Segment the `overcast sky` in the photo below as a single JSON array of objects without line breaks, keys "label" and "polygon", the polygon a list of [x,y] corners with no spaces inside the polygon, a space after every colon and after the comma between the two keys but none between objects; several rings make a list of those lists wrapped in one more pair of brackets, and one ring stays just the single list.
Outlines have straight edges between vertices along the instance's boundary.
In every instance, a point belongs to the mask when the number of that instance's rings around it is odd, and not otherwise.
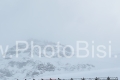
[{"label": "overcast sky", "polygon": [[52,41],[56,42],[59,41],[64,44],[68,44],[75,45],[76,40],[85,40],[90,42],[93,40],[98,44],[108,44],[109,39],[110,41],[111,39],[113,47],[113,51],[118,52],[120,52],[120,1],[118,0],[0,0],[0,45],[7,45],[15,44],[16,39],[17,40],[26,40],[30,38],[46,40]]}]

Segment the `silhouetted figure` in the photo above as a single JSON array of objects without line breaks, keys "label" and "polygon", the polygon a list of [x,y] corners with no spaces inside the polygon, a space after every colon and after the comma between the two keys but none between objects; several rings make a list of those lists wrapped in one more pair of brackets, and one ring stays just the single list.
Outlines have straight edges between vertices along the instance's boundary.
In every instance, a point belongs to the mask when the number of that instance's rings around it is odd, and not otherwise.
[{"label": "silhouetted figure", "polygon": [[82,80],[85,80],[84,76]]},{"label": "silhouetted figure", "polygon": [[58,80],[61,80],[59,77]]},{"label": "silhouetted figure", "polygon": [[116,79],[118,80],[118,78]]},{"label": "silhouetted figure", "polygon": [[33,80],[35,80],[34,78]]},{"label": "silhouetted figure", "polygon": [[42,78],[41,80],[43,80]]},{"label": "silhouetted figure", "polygon": [[51,77],[50,80],[52,80]]},{"label": "silhouetted figure", "polygon": [[96,80],[98,80],[97,76],[95,79]]},{"label": "silhouetted figure", "polygon": [[107,80],[110,80],[110,77],[108,77]]},{"label": "silhouetted figure", "polygon": [[70,79],[73,80],[73,78]]}]

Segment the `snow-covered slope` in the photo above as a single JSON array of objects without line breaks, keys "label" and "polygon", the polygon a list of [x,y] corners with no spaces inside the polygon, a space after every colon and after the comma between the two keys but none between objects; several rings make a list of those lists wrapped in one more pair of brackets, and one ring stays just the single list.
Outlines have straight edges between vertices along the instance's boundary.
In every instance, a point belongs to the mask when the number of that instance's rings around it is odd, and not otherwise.
[{"label": "snow-covered slope", "polygon": [[[46,76],[40,77],[42,78],[44,79],[49,78],[47,79],[52,78],[54,79],[59,78],[64,79],[77,78],[84,78],[82,77],[89,78],[102,77],[108,77],[108,76],[112,77],[116,77],[120,78],[120,68],[110,68],[108,69],[103,69],[88,71],[80,72],[76,72],[65,74],[64,73],[62,74],[53,75],[49,76]],[[39,77],[38,77],[35,79],[39,79],[41,78]]]},{"label": "snow-covered slope", "polygon": [[[77,58],[76,56],[72,56],[74,57],[68,59],[63,56],[60,58],[59,58],[55,56],[52,58],[47,58],[43,56],[40,59],[37,54],[36,52],[33,58],[30,57],[30,48],[27,50],[23,52],[19,53],[19,57],[17,58],[16,58],[14,53],[15,51],[15,46],[13,46],[13,47],[9,49],[8,53],[6,54],[6,58],[0,58],[0,79],[3,80],[13,80],[18,78],[19,79],[25,79],[25,78],[33,80],[31,79],[36,78],[56,78],[69,78],[74,77],[72,78],[87,77],[96,77],[96,76],[100,77],[109,76],[113,76],[118,77],[120,72],[120,66],[119,62],[120,60],[118,55],[118,58],[113,58],[115,57],[110,58],[106,58],[100,59],[96,57],[97,58],[93,58],[89,57],[81,59],[82,58]],[[48,44],[55,45],[55,43],[49,42],[33,41],[36,43],[34,44],[39,44],[40,46],[44,46]],[[67,51],[68,56],[70,53],[69,48]],[[14,56],[11,58],[8,57],[12,54]],[[23,47],[23,45],[19,46],[22,47]],[[61,50],[61,54],[62,56],[62,52]],[[49,50],[48,51],[49,53]]]}]

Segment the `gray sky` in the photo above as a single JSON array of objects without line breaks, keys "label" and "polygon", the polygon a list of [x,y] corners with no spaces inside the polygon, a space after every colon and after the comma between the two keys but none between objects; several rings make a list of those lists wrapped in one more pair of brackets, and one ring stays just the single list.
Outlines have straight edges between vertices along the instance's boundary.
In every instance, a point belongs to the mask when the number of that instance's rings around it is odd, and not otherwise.
[{"label": "gray sky", "polygon": [[75,45],[76,40],[85,40],[90,42],[93,40],[98,44],[108,44],[109,39],[110,41],[111,39],[113,47],[113,51],[120,52],[120,37],[119,39],[120,33],[120,4],[119,6],[120,2],[119,0],[0,0],[0,45],[4,45],[9,44],[7,45],[15,44],[16,39],[17,40],[26,40],[30,38],[40,39],[45,40],[53,41],[55,42],[59,41],[64,44],[68,44]]}]

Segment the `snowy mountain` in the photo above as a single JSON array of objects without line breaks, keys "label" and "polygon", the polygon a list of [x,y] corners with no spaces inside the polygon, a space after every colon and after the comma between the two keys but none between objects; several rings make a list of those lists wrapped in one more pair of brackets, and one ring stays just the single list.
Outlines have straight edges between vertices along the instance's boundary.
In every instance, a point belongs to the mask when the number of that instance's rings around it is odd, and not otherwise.
[{"label": "snowy mountain", "polygon": [[[89,71],[95,69],[95,66],[93,64],[89,63],[83,63],[85,62],[80,63],[82,62],[74,57],[76,56],[73,56],[73,58],[68,59],[63,56],[62,53],[62,47],[60,53],[60,55],[63,57],[59,58],[55,55],[51,58],[46,58],[43,54],[41,58],[39,58],[37,53],[36,52],[36,48],[34,52],[34,56],[32,59],[30,56],[30,52],[31,50],[30,45],[28,49],[19,53],[19,57],[17,58],[15,57],[15,53],[16,51],[15,50],[16,46],[12,46],[14,47],[9,48],[8,52],[6,53],[6,57],[4,58],[0,58],[0,78],[3,80],[12,80],[18,78],[18,79],[31,78],[31,79],[36,77],[40,77],[48,75],[52,75],[66,73],[78,72],[79,70],[79,72],[84,71]],[[39,45],[43,47],[47,45],[51,45],[55,46],[56,44],[52,42],[42,41],[34,40],[34,44],[35,44]],[[68,49],[66,49],[66,54],[69,55],[70,55],[70,50]],[[20,48],[24,48],[25,46],[24,44],[20,44],[19,47]],[[50,50],[49,48],[46,53],[49,55],[51,51]],[[12,57],[9,56],[13,55],[12,56]],[[63,46],[65,45],[60,45]],[[28,42],[29,44],[29,41]]]}]

